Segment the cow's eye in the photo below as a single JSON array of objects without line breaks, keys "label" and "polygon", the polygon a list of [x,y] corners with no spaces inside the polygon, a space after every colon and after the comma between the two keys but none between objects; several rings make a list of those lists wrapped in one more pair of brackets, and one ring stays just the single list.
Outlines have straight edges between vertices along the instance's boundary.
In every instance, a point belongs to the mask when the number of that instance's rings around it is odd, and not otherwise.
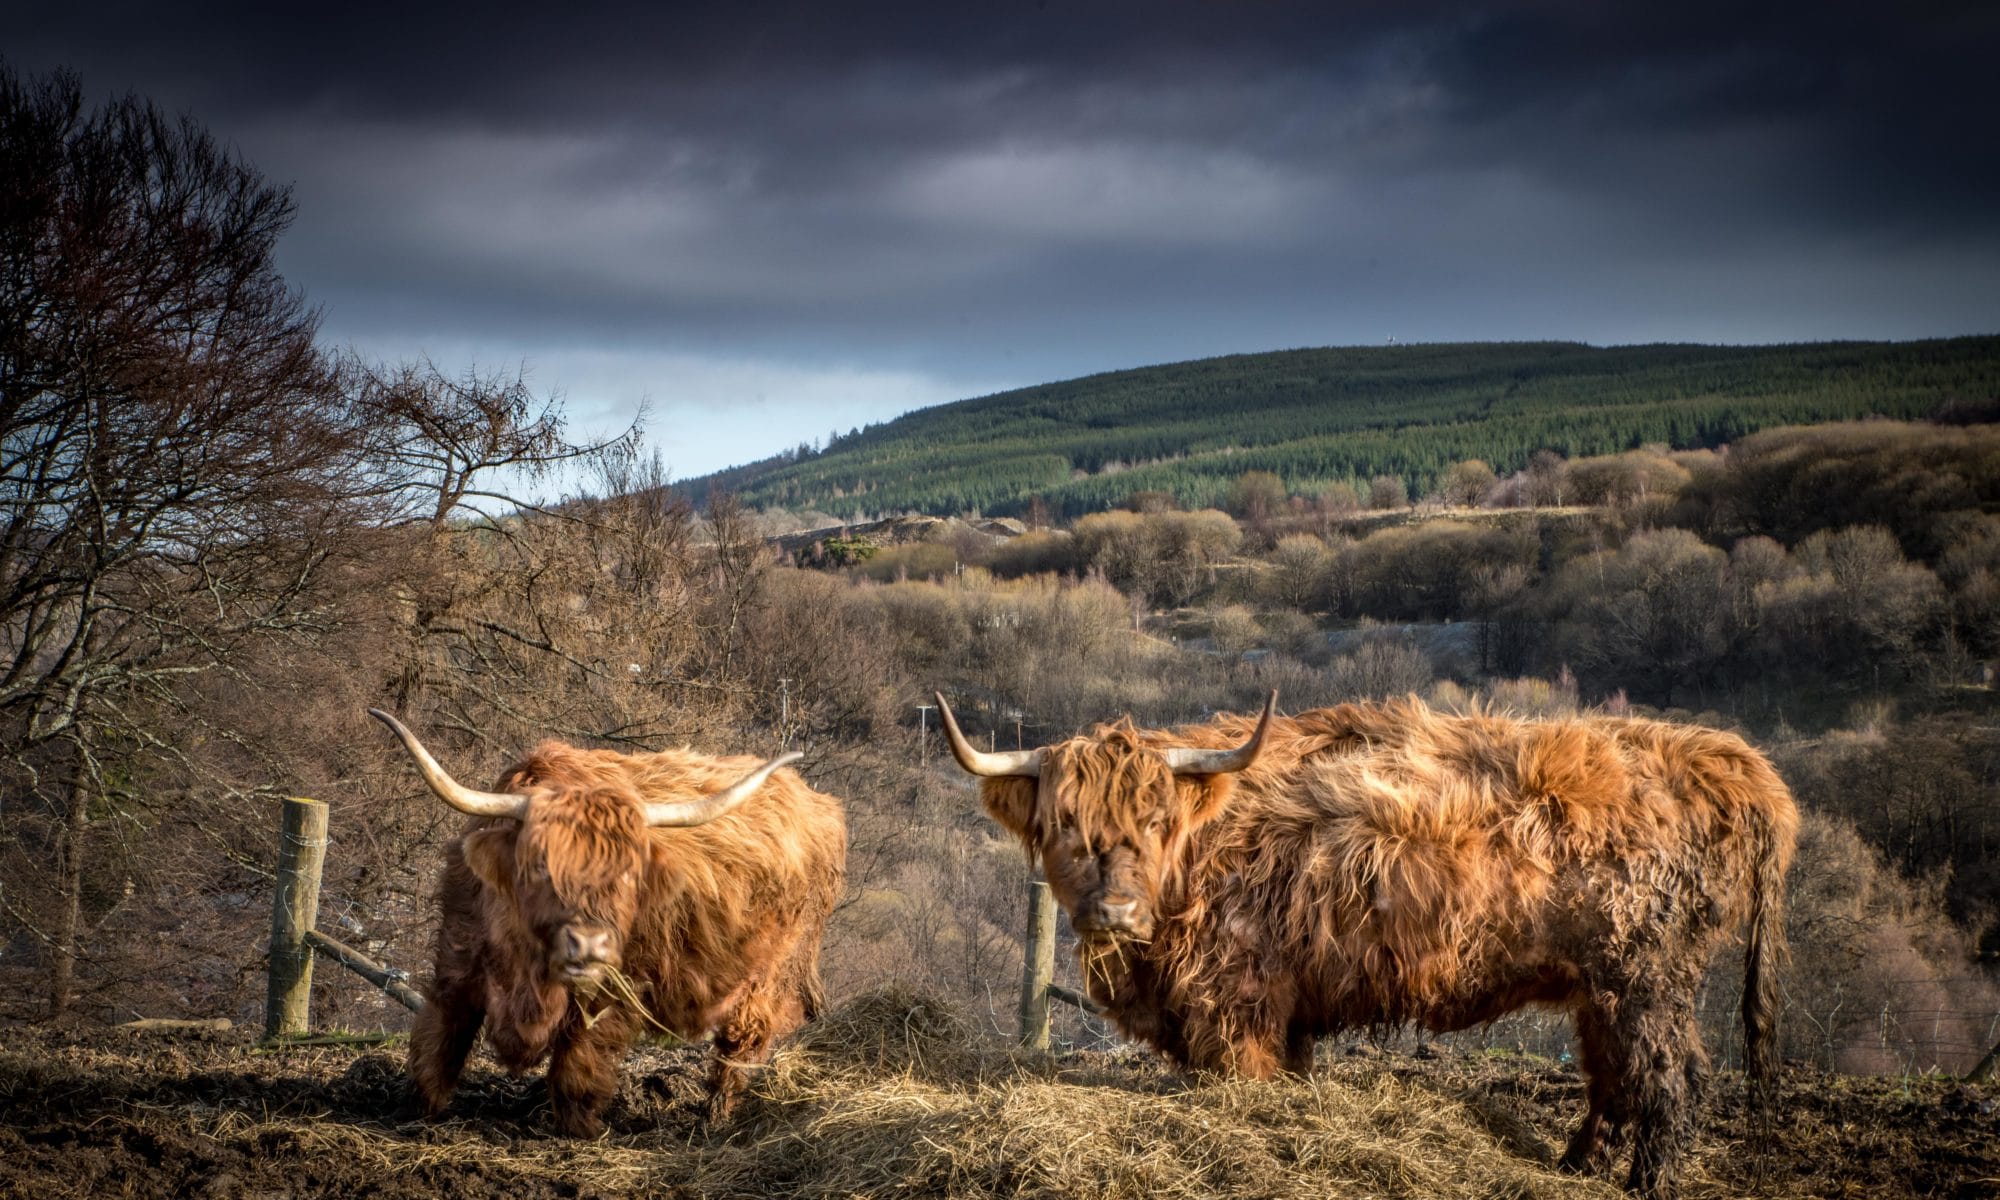
[{"label": "cow's eye", "polygon": [[546,863],[536,863],[530,870],[531,877],[538,880],[544,880],[548,878],[550,874],[549,869]]},{"label": "cow's eye", "polygon": [[1086,845],[1078,844],[1071,848],[1071,858],[1075,861],[1082,861],[1091,857],[1091,851]]}]

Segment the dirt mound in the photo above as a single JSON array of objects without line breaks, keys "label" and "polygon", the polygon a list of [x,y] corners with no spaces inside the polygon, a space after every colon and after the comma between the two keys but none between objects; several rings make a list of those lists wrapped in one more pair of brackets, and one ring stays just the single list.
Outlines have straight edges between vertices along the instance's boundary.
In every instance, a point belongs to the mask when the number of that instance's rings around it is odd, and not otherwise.
[{"label": "dirt mound", "polygon": [[[539,1078],[512,1079],[476,1059],[451,1114],[436,1122],[412,1120],[405,1103],[400,1050],[327,1047],[263,1053],[243,1035],[183,1040],[11,1030],[0,1053],[0,1196],[405,1197],[779,1196],[1428,1197],[1616,1197],[1608,1183],[1554,1174],[1549,1164],[1581,1109],[1581,1082],[1569,1066],[1524,1056],[1325,1052],[1314,1078],[1270,1083],[1184,1079],[1137,1052],[1032,1058],[974,1038],[960,1013],[919,992],[886,987],[836,1008],[758,1074],[735,1122],[709,1130],[700,1118],[706,1047],[641,1047],[630,1057],[605,1137],[586,1143],[551,1137]],[[1989,1196],[2000,1173],[2000,1090],[1932,1079],[1873,1079],[1795,1072],[1785,1078],[1781,1132],[1766,1155],[1746,1149],[1741,1078],[1724,1074],[1713,1087],[1686,1185],[1690,1196]]]}]

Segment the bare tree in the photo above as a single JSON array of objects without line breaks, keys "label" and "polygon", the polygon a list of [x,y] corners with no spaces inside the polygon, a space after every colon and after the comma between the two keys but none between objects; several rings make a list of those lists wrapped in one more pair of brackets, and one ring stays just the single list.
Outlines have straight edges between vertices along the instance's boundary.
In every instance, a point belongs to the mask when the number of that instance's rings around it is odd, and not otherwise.
[{"label": "bare tree", "polygon": [[535,396],[522,370],[510,375],[471,368],[452,376],[427,359],[406,364],[369,366],[350,356],[344,367],[358,396],[358,405],[371,430],[371,460],[377,468],[377,489],[396,500],[404,517],[441,530],[454,515],[465,511],[490,522],[499,512],[530,506],[518,491],[501,490],[510,484],[539,483],[564,466],[632,455],[637,448],[642,416],[619,435],[590,443],[570,440],[560,395]]},{"label": "bare tree", "polygon": [[1304,612],[1320,606],[1328,589],[1327,581],[1334,555],[1324,540],[1309,534],[1295,534],[1279,540],[1270,556],[1271,570],[1265,581],[1265,589],[1273,601],[1282,606]]},{"label": "bare tree", "polygon": [[[1232,482],[1229,490],[1228,503],[1231,513],[1253,522],[1261,522],[1283,508],[1287,492],[1282,480],[1275,473],[1261,470],[1251,470],[1245,472]],[[1135,507],[1134,511],[1144,512],[1151,510]]]},{"label": "bare tree", "polygon": [[172,703],[186,678],[224,668],[263,640],[311,629],[324,618],[313,589],[342,521],[359,442],[352,412],[329,394],[330,372],[313,342],[318,318],[274,271],[271,250],[294,213],[288,194],[221,149],[190,119],[173,120],[130,96],[86,115],[77,81],[65,73],[28,83],[1,69],[0,75],[0,307],[0,731],[10,803],[0,834],[41,840],[57,866],[47,895],[8,897],[9,918],[31,923],[51,950],[51,1010],[67,1007],[77,943],[87,826],[118,808],[117,782],[143,761],[172,762],[180,748],[147,715]]},{"label": "bare tree", "polygon": [[1477,506],[1497,481],[1495,471],[1481,459],[1470,459],[1456,463],[1448,470],[1440,488],[1441,493],[1447,503],[1462,507]]},{"label": "bare tree", "polygon": [[1389,511],[1398,510],[1408,507],[1409,502],[1407,489],[1399,477],[1385,474],[1377,476],[1369,483],[1369,507],[1376,510]]},{"label": "bare tree", "polygon": [[1563,506],[1570,491],[1567,460],[1554,451],[1547,448],[1535,451],[1524,473],[1524,501],[1532,507]]},{"label": "bare tree", "polygon": [[1690,687],[1700,689],[1727,651],[1727,556],[1686,531],[1673,529],[1636,534],[1616,551],[1602,551],[1567,563],[1554,585],[1551,602],[1567,609],[1561,623],[1567,635],[1565,650],[1578,664],[1600,672],[1600,683],[1647,686],[1668,707]]}]

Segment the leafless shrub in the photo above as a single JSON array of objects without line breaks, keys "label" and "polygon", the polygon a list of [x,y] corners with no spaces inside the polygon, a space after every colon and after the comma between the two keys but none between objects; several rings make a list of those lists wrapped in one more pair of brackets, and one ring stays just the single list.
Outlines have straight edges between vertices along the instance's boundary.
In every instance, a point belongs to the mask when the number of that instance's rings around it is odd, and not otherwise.
[{"label": "leafless shrub", "polygon": [[1328,597],[1334,555],[1324,539],[1308,534],[1294,534],[1280,539],[1269,556],[1270,570],[1262,579],[1262,590],[1272,603],[1280,607],[1308,611],[1324,607]]},{"label": "leafless shrub", "polygon": [[1429,658],[1406,636],[1387,629],[1367,633],[1356,639],[1354,645],[1337,653],[1327,669],[1329,691],[1348,699],[1380,699],[1422,692],[1434,679],[1435,671]]}]

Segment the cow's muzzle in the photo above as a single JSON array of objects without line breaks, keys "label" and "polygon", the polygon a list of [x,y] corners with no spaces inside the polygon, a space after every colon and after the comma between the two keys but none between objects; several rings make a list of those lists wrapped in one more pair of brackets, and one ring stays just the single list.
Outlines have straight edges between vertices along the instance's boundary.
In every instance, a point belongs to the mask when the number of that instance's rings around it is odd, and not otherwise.
[{"label": "cow's muzzle", "polygon": [[1153,918],[1149,909],[1137,900],[1112,901],[1099,899],[1081,907],[1073,917],[1072,924],[1079,936],[1087,941],[1149,941],[1153,933]]},{"label": "cow's muzzle", "polygon": [[568,925],[559,928],[552,939],[550,961],[552,973],[558,982],[573,985],[596,985],[619,965],[619,939],[616,931],[608,928],[580,925]]}]

